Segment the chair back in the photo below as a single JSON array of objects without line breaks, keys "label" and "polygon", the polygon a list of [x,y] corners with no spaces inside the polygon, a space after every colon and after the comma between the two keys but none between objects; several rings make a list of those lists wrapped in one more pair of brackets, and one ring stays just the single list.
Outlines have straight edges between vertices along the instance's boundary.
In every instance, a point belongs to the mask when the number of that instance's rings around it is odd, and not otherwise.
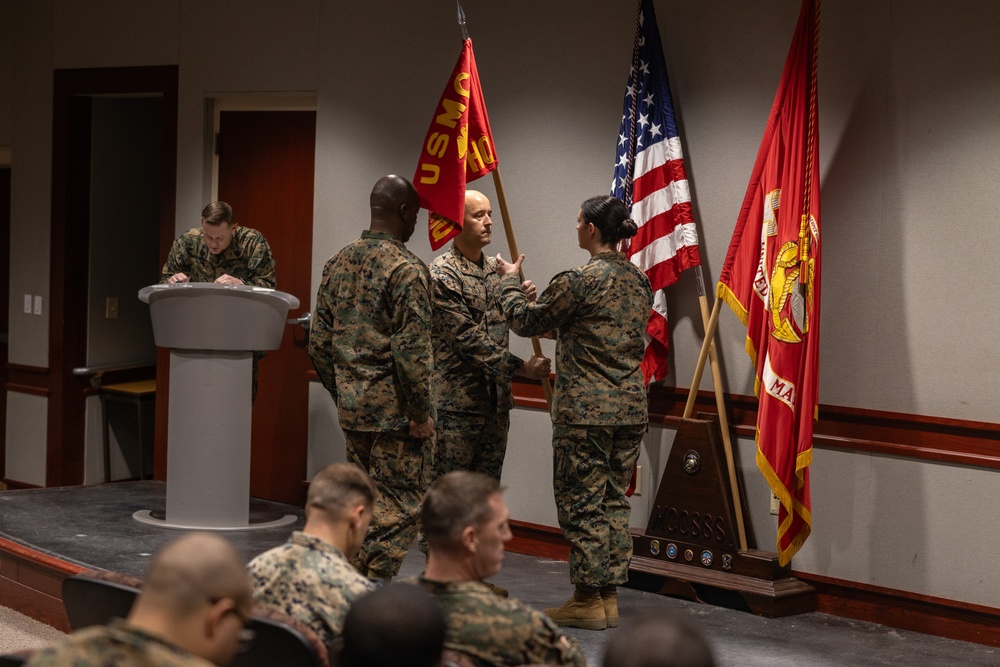
[{"label": "chair back", "polygon": [[94,625],[105,625],[115,618],[125,618],[130,611],[133,603],[138,594],[141,583],[139,579],[118,573],[99,571],[86,571],[64,579],[62,586],[63,601],[71,629],[75,630]]},{"label": "chair back", "polygon": [[238,653],[230,664],[230,667],[272,667],[276,665],[294,665],[298,667],[329,667],[328,650],[312,629],[296,620],[278,612],[258,608],[254,611],[249,629],[254,632],[254,640],[246,650]]}]

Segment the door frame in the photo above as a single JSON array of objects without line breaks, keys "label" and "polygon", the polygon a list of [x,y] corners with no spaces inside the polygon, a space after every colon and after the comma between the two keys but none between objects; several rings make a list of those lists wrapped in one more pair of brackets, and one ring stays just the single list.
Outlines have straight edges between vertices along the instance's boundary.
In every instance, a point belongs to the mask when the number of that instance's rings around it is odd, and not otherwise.
[{"label": "door frame", "polygon": [[90,97],[97,95],[161,95],[164,102],[161,169],[160,234],[161,255],[165,255],[173,239],[176,193],[178,65],[163,66],[67,69],[54,69],[49,325],[49,368],[45,378],[48,385],[48,407],[46,457],[46,486],[76,485],[83,483],[84,467],[86,396],[96,391],[83,378],[73,375],[72,369],[86,363],[88,270],[89,264],[89,207]]}]

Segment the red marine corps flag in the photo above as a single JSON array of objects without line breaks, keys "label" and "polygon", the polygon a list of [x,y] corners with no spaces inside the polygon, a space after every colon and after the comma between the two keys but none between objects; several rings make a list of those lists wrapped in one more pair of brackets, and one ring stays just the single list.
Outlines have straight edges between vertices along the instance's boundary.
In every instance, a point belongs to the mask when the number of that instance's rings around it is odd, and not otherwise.
[{"label": "red marine corps flag", "polygon": [[432,249],[437,250],[460,232],[464,217],[466,184],[493,171],[498,163],[474,57],[471,39],[465,38],[459,58],[439,102],[425,140],[413,182],[419,193],[421,206],[429,210],[429,236]]},{"label": "red marine corps flag", "polygon": [[803,0],[801,12],[733,237],[721,274],[717,293],[747,326],[746,349],[757,369],[755,387],[759,400],[757,423],[757,464],[780,503],[777,537],[779,563],[787,564],[811,532],[811,506],[808,469],[812,456],[813,424],[818,406],[818,378],[821,250],[816,55],[818,28],[818,0]]}]

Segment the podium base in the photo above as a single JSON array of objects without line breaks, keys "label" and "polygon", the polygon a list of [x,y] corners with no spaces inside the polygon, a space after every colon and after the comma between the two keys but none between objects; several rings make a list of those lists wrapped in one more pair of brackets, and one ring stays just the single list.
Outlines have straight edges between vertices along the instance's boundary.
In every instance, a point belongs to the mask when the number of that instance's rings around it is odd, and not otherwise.
[{"label": "podium base", "polygon": [[133,519],[138,522],[160,528],[180,530],[203,530],[224,532],[261,530],[281,527],[290,525],[296,522],[298,517],[289,514],[275,520],[236,526],[217,526],[193,525],[171,522],[151,516],[151,510],[138,510],[133,515]]}]

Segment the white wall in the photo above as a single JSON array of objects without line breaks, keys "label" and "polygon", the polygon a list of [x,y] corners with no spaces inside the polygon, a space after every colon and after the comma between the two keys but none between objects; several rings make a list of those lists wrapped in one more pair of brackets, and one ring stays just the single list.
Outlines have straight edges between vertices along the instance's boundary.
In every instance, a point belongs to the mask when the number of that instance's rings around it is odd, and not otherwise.
[{"label": "white wall", "polygon": [[[989,0],[967,0],[944,12],[933,0],[844,0],[823,5],[819,58],[824,258],[820,401],[826,404],[996,422],[998,360],[990,337],[1000,318],[992,303],[1000,287],[993,260],[1000,252],[997,218],[1000,176],[1000,5]],[[313,93],[318,97],[313,282],[317,286],[324,261],[368,225],[367,197],[374,180],[386,173],[413,174],[421,141],[461,46],[452,4],[385,0],[365,4],[325,0],[276,5],[265,0],[85,5],[66,0],[0,0],[0,17],[11,16],[13,74],[9,124],[13,157],[11,362],[47,366],[47,319],[16,313],[22,292],[48,293],[52,67],[179,64],[177,231],[191,227],[207,197],[206,99],[218,96]],[[519,246],[528,255],[527,276],[543,285],[558,271],[586,261],[571,232],[579,202],[608,188],[634,26],[630,3],[466,0],[466,10]],[[1000,583],[986,574],[1000,529],[984,516],[998,473],[966,467],[817,449],[812,470],[814,533],[793,563],[800,570],[985,605],[995,604]],[[762,0],[707,3],[660,0],[656,3],[701,234],[705,274],[714,283],[725,255],[798,13],[796,0]],[[543,412],[518,409],[513,416],[505,483],[515,519],[554,526],[548,422]],[[694,278],[689,271],[668,294],[673,329],[670,385],[689,386],[701,337]],[[728,310],[721,318],[718,342],[727,392],[751,394],[754,374],[743,350],[745,332]],[[754,443],[740,439],[737,449],[760,545],[774,543],[767,489],[754,465]],[[310,395],[312,461],[342,457],[330,400],[315,386]],[[643,525],[673,431],[655,427],[646,441],[644,495],[636,499],[633,525]],[[37,442],[44,427],[9,410],[8,459]],[[425,236],[417,236],[410,245],[425,261],[433,258]],[[528,353],[527,341],[515,340],[515,352]],[[494,195],[486,178],[474,186]],[[500,234],[493,249],[508,253]]]}]

